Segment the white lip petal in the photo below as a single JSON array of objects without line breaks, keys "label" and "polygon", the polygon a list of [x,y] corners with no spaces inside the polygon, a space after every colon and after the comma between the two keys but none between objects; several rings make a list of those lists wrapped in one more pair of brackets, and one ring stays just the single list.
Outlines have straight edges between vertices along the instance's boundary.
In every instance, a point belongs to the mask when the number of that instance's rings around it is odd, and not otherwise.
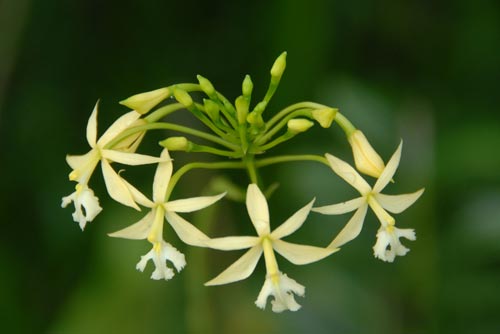
[{"label": "white lip petal", "polygon": [[360,207],[354,214],[346,225],[333,240],[328,247],[331,248],[336,248],[341,246],[352,240],[358,236],[362,229],[363,224],[367,211],[368,205],[366,204]]},{"label": "white lip petal", "polygon": [[213,279],[205,283],[206,286],[209,286],[226,284],[238,281],[245,279],[251,275],[255,268],[259,260],[262,253],[262,248],[260,244],[253,247],[249,250],[235,262],[219,275]]},{"label": "white lip petal", "polygon": [[172,173],[173,169],[173,166],[168,150],[164,149],[160,155],[161,159],[165,159],[165,161],[159,163],[155,173],[153,187],[153,201],[158,202],[164,202],[165,196]]},{"label": "white lip petal", "polygon": [[361,176],[356,170],[347,163],[340,159],[332,155],[327,153],[325,155],[333,171],[348,183],[356,189],[363,195],[370,192],[371,188],[369,185]]},{"label": "white lip petal", "polygon": [[351,212],[357,209],[367,201],[364,197],[360,197],[345,202],[319,207],[312,208],[311,211],[316,212],[323,214],[330,215],[338,215],[346,213]]},{"label": "white lip petal", "polygon": [[132,166],[158,163],[167,160],[152,156],[139,154],[135,153],[131,153],[113,150],[102,150],[102,154],[106,159],[123,164]]},{"label": "white lip petal", "polygon": [[113,139],[118,135],[125,130],[134,122],[140,117],[140,114],[135,111],[131,111],[123,115],[114,122],[99,139],[96,144],[101,147],[105,146],[107,143]]},{"label": "white lip petal", "polygon": [[197,246],[204,247],[206,242],[209,238],[205,234],[199,230],[193,225],[175,213],[166,211],[165,213],[165,217],[181,240],[185,243],[193,246]]},{"label": "white lip petal", "polygon": [[261,240],[257,237],[247,236],[236,236],[234,237],[230,237],[212,238],[206,241],[206,246],[213,249],[224,250],[237,250],[250,248],[254,246]]},{"label": "white lip petal", "polygon": [[250,184],[247,189],[246,204],[248,213],[253,224],[259,236],[265,235],[270,233],[269,213],[267,201],[265,197],[256,184]]},{"label": "white lip petal", "polygon": [[387,164],[382,173],[376,182],[373,188],[373,193],[378,193],[383,190],[393,177],[395,173],[400,162],[403,141],[401,141],[397,149]]},{"label": "white lip petal", "polygon": [[99,101],[97,101],[96,105],[95,105],[92,113],[88,121],[86,131],[86,136],[88,144],[93,148],[96,146],[97,134],[97,118]]},{"label": "white lip petal", "polygon": [[215,196],[207,196],[197,197],[185,199],[176,200],[165,203],[165,208],[167,211],[180,212],[191,212],[199,210],[207,207],[211,205],[216,202],[223,197],[227,193],[223,193]]},{"label": "white lip petal", "polygon": [[107,161],[104,159],[100,161],[104,178],[107,190],[110,196],[111,197],[118,202],[130,207],[134,208],[139,211],[141,210],[134,201],[132,196],[127,186],[121,177],[115,172]]},{"label": "white lip petal", "polygon": [[283,223],[271,233],[271,239],[280,239],[285,237],[291,234],[301,227],[305,221],[308,216],[313,204],[314,204],[315,199],[314,199],[294,214]]},{"label": "white lip petal", "polygon": [[302,265],[312,263],[320,260],[326,257],[339,250],[338,248],[324,248],[290,243],[280,240],[273,240],[272,244],[275,250],[289,261],[294,264],[298,265]]},{"label": "white lip petal", "polygon": [[418,200],[418,199],[423,193],[425,189],[423,188],[413,193],[397,195],[389,195],[378,193],[373,195],[383,208],[393,213],[401,213]]},{"label": "white lip petal", "polygon": [[150,231],[151,227],[153,223],[154,216],[153,211],[151,211],[140,220],[132,225],[118,231],[108,234],[108,236],[113,237],[129,239],[137,240],[146,239]]}]

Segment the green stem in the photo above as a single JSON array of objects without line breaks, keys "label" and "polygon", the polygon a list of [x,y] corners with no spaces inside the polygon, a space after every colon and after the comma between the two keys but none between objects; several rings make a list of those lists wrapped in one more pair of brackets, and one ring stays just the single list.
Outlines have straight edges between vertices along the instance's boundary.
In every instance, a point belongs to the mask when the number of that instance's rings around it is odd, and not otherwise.
[{"label": "green stem", "polygon": [[255,184],[259,185],[259,181],[258,174],[253,155],[248,155],[244,157],[243,162],[244,163],[248,173],[251,182]]},{"label": "green stem", "polygon": [[188,151],[191,152],[197,152],[208,153],[231,158],[240,158],[242,155],[242,151],[238,152],[228,151],[222,150],[208,146],[195,144],[193,142],[191,150]]},{"label": "green stem", "polygon": [[302,116],[311,117],[310,108],[303,108],[305,109],[300,109],[296,110],[281,120],[275,127],[270,130],[269,130],[262,135],[260,137],[256,138],[254,142],[259,145],[265,143],[281,129],[285,126],[286,126],[289,120],[299,116]]},{"label": "green stem", "polygon": [[288,140],[289,140],[296,136],[295,135],[290,133],[291,132],[287,132],[281,136],[278,137],[272,141],[264,145],[260,146],[256,146],[255,150],[256,152],[260,152],[268,150]]},{"label": "green stem", "polygon": [[323,164],[330,167],[329,163],[325,157],[317,155],[284,155],[282,156],[278,156],[256,160],[254,165],[257,167],[262,167],[280,163],[298,161],[315,161]]},{"label": "green stem", "polygon": [[337,112],[334,121],[338,123],[348,137],[355,131],[356,131],[356,129],[352,123],[343,115],[341,113]]},{"label": "green stem", "polygon": [[327,106],[313,102],[311,102],[305,101],[307,102],[302,102],[291,105],[284,109],[279,112],[269,120],[266,124],[266,131],[270,128],[282,118],[286,116],[289,113],[294,111],[298,109],[302,109],[306,108],[315,109],[327,108]]},{"label": "green stem", "polygon": [[156,110],[149,115],[144,118],[148,123],[153,123],[170,114],[178,110],[186,108],[181,104],[179,103],[173,103],[175,104],[170,104],[162,107]]}]

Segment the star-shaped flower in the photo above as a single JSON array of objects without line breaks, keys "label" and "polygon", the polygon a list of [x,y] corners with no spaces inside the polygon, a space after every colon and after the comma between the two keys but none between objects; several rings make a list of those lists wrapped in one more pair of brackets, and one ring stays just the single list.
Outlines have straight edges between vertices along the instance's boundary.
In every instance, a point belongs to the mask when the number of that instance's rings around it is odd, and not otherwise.
[{"label": "star-shaped flower", "polygon": [[270,222],[267,201],[257,185],[250,184],[247,191],[246,202],[247,210],[251,220],[259,236],[240,236],[216,238],[207,241],[206,245],[211,248],[222,250],[236,250],[250,248],[246,253],[219,275],[204,285],[220,285],[235,282],[251,276],[263,252],[267,271],[266,279],[255,303],[260,308],[264,309],[270,295],[274,296],[272,303],[273,312],[281,312],[285,310],[297,311],[301,306],[294,299],[293,293],[303,297],[305,288],[279,271],[274,250],[294,264],[302,265],[314,262],[324,258],[338,250],[331,248],[322,248],[285,242],[281,239],[291,234],[301,227],[311,210],[314,200],[298,211],[271,233],[270,228]]},{"label": "star-shaped flower", "polygon": [[168,243],[163,240],[163,232],[164,218],[170,224],[182,241],[190,245],[199,246],[205,246],[205,242],[209,239],[205,234],[177,214],[179,212],[190,212],[202,209],[214,203],[223,197],[225,193],[215,196],[207,196],[169,201],[165,201],[165,196],[172,174],[173,166],[167,149],[163,149],[161,156],[163,162],[159,163],[155,174],[153,186],[153,200],[150,200],[128,182],[124,181],[136,202],[152,210],[136,223],[119,231],[109,234],[109,236],[135,240],[146,239],[153,244],[152,250],[142,257],[136,268],[143,272],[148,261],[152,260],[156,268],[150,278],[155,279],[163,279],[167,280],[173,277],[174,273],[166,264],[167,260],[173,263],[178,272],[186,265],[184,255]]},{"label": "star-shaped flower", "polygon": [[423,188],[413,193],[398,195],[388,195],[380,193],[391,180],[400,162],[402,146],[402,141],[399,146],[383,170],[373,188],[365,181],[355,169],[345,162],[327,153],[326,157],[333,171],[360,192],[361,197],[345,202],[321,207],[313,208],[312,211],[330,215],[336,215],[356,211],[353,216],[329,246],[334,248],[339,247],[357,237],[361,231],[368,206],[372,209],[380,221],[381,226],[377,234],[377,241],[374,248],[374,256],[384,261],[392,262],[396,255],[403,256],[409,251],[400,243],[399,238],[404,237],[410,240],[415,240],[415,234],[413,229],[399,229],[395,227],[395,220],[387,211],[394,213],[400,213],[413,204],[423,194]]},{"label": "star-shaped flower", "polygon": [[[66,160],[72,169],[72,171],[69,175],[69,180],[78,182],[75,192],[63,198],[62,203],[62,207],[66,207],[72,201],[75,205],[75,211],[73,214],[73,219],[78,222],[83,230],[87,222],[92,221],[95,216],[102,210],[99,205],[98,199],[88,185],[89,180],[100,160],[103,174],[107,190],[110,196],[117,201],[123,204],[134,208],[140,210],[134,200],[126,184],[116,171],[115,172],[109,163],[116,162],[128,165],[137,165],[157,163],[163,160],[160,158],[128,152],[117,149],[109,149],[105,148],[109,142],[139,119],[140,114],[135,111],[128,112],[115,121],[97,141],[97,123],[98,103],[97,103],[88,121],[86,132],[87,141],[91,148],[89,152],[83,155],[76,156],[72,155],[67,155]],[[83,214],[82,206],[86,210]]]}]

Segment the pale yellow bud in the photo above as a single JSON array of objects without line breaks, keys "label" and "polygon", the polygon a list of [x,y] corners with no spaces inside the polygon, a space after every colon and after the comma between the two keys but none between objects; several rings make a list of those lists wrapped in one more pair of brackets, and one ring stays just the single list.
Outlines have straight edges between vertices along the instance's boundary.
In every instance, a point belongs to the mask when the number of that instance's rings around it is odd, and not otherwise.
[{"label": "pale yellow bud", "polygon": [[312,117],[319,123],[321,127],[325,128],[329,128],[334,120],[338,110],[337,108],[325,108],[323,109],[316,109],[312,111]]},{"label": "pale yellow bud", "polygon": [[286,66],[286,60],[287,52],[285,51],[276,59],[272,67],[270,72],[272,77],[280,79],[283,74],[285,70]]},{"label": "pale yellow bud", "polygon": [[192,147],[192,143],[189,141],[184,137],[170,137],[160,142],[159,144],[164,147],[170,151],[189,151]]},{"label": "pale yellow bud", "polygon": [[185,107],[187,108],[191,106],[193,103],[193,101],[191,97],[185,90],[179,89],[175,89],[174,91],[174,95],[175,99]]},{"label": "pale yellow bud", "polygon": [[381,175],[382,172],[385,167],[383,160],[373,148],[368,141],[364,134],[360,130],[356,130],[352,132],[348,138],[348,140],[352,148],[354,158],[356,167],[358,171],[364,174],[377,178]]},{"label": "pale yellow bud", "polygon": [[314,125],[314,123],[306,119],[292,119],[287,122],[288,131],[293,134],[297,134],[306,131]]},{"label": "pale yellow bud", "polygon": [[200,75],[197,75],[197,78],[199,82],[201,88],[208,96],[212,96],[215,92],[215,89],[211,82],[207,79]]},{"label": "pale yellow bud", "polygon": [[246,75],[244,80],[242,84],[242,91],[243,95],[247,97],[251,96],[253,89],[253,83],[249,75]]},{"label": "pale yellow bud", "polygon": [[244,124],[248,113],[249,105],[248,99],[243,96],[239,96],[235,101],[235,105],[237,113],[238,123],[240,124]]},{"label": "pale yellow bud", "polygon": [[124,100],[119,102],[121,104],[136,111],[141,114],[144,114],[148,112],[154,107],[170,95],[170,90],[166,87],[147,92],[134,95]]}]

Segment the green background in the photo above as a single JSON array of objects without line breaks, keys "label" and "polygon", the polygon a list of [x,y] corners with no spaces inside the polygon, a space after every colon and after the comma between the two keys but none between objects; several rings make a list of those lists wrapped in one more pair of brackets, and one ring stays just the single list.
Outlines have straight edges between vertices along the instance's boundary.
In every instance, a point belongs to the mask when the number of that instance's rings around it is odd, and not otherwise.
[{"label": "green background", "polygon": [[[500,1],[437,1],[233,1],[51,1],[5,0],[0,2],[0,225],[0,331],[7,333],[480,333],[500,333],[500,281],[500,91]],[[249,279],[226,286],[205,288],[202,284],[229,265],[240,253],[194,249],[183,245],[167,227],[164,237],[187,255],[188,266],[169,282],[150,280],[151,263],[143,275],[134,269],[139,257],[149,250],[148,242],[111,239],[105,234],[134,222],[140,215],[107,199],[99,172],[91,181],[105,209],[82,233],[71,217],[72,210],[60,208],[61,197],[73,191],[64,157],[67,153],[80,154],[88,150],[84,134],[86,122],[96,100],[101,98],[100,132],[126,109],[116,103],[133,94],[180,82],[193,82],[198,73],[210,78],[216,88],[232,99],[239,95],[244,74],[252,75],[256,97],[265,93],[273,59],[286,49],[289,63],[280,87],[267,112],[272,113],[292,103],[309,100],[336,106],[362,129],[386,162],[402,138],[405,144],[396,183],[388,186],[387,193],[405,193],[425,186],[426,192],[414,206],[396,217],[399,228],[415,227],[418,240],[405,242],[412,252],[389,265],[373,258],[372,248],[378,223],[373,214],[368,214],[362,235],[339,252],[318,263],[298,268],[278,258],[282,270],[306,287],[306,298],[296,299],[303,307],[299,312],[278,314],[257,309],[253,303],[265,278],[263,262]],[[272,224],[277,225],[315,196],[321,206],[351,198],[355,193],[323,166],[311,163],[295,163],[262,169],[264,181],[282,184],[270,200]],[[225,200],[211,209],[184,216],[214,236],[252,233],[243,204]],[[352,162],[348,144],[337,125],[325,130],[317,126],[277,150],[283,153],[331,153]],[[312,214],[303,229],[287,240],[324,246],[349,216],[335,217]],[[218,173],[194,172],[180,182],[176,198],[193,196],[210,189],[209,179]],[[128,171],[129,178],[148,192],[155,167]],[[157,133],[146,138],[145,152],[157,154],[156,140],[175,133]],[[229,177],[244,188],[247,183],[244,172],[230,172]],[[178,154],[176,162],[210,157]],[[191,124],[192,117],[178,117],[180,123]]]}]

